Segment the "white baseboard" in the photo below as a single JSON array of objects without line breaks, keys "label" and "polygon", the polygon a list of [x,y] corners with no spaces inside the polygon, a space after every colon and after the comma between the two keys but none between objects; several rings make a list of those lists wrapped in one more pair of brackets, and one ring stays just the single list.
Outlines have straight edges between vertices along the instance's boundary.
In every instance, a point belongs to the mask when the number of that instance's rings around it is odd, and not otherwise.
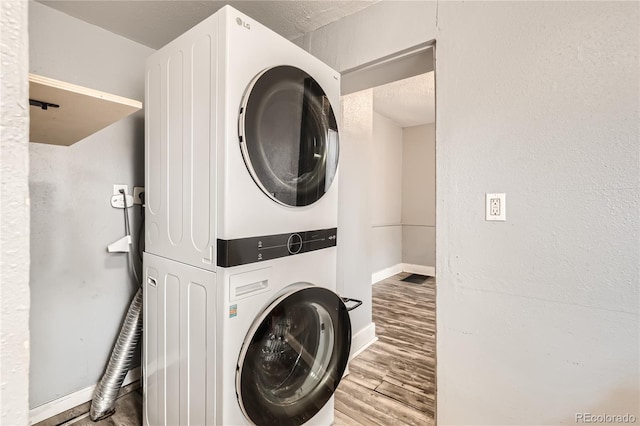
[{"label": "white baseboard", "polygon": [[[77,406],[92,400],[96,384],[80,390],[71,394],[62,397],[34,408],[29,411],[29,424],[32,425],[47,419]],[[137,367],[127,373],[122,386],[125,386],[141,378],[141,367]]]},{"label": "white baseboard", "polygon": [[385,279],[397,274],[401,272],[407,272],[411,273],[431,276],[435,276],[435,267],[431,266],[427,266],[403,263],[397,264],[379,271],[372,273],[371,283],[374,284]]},{"label": "white baseboard", "polygon": [[[350,352],[349,361],[350,361],[361,353],[378,340],[377,336],[375,334],[375,325],[376,324],[372,323],[366,327],[353,335],[351,347]],[[349,369],[349,365],[348,363],[342,376],[343,378],[350,373]]]},{"label": "white baseboard", "polygon": [[402,266],[402,271],[411,273],[424,275],[431,276],[435,277],[435,267],[403,263]]},{"label": "white baseboard", "polygon": [[387,278],[397,274],[403,272],[402,267],[403,263],[400,263],[376,272],[372,273],[371,279],[371,283],[374,284]]},{"label": "white baseboard", "polygon": [[349,359],[351,360],[362,352],[372,344],[378,339],[375,333],[375,323],[371,323],[366,327],[362,329],[356,333],[352,336],[352,340],[350,354]]}]

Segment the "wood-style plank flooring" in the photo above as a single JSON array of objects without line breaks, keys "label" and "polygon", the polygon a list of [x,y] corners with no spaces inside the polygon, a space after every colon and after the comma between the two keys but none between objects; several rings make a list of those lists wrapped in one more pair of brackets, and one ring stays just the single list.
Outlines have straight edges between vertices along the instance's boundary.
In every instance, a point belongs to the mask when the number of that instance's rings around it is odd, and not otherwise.
[{"label": "wood-style plank flooring", "polygon": [[343,379],[336,392],[335,405],[335,425],[434,425],[435,395],[435,278],[429,278],[422,284],[412,284],[400,280],[411,274],[401,273],[373,285],[373,319],[378,340],[349,363],[350,374]]},{"label": "wood-style plank flooring", "polygon": [[95,425],[104,426],[142,426],[142,397],[141,388],[123,396],[116,401],[116,410],[113,415],[97,422],[94,422],[89,418],[88,413],[60,426],[91,426]]},{"label": "wood-style plank flooring", "polygon": [[90,426],[94,425],[107,426],[138,426],[142,425],[142,390],[140,387],[140,382],[136,381],[126,386],[122,387],[119,393],[119,397],[116,401],[116,412],[111,416],[99,422],[93,423],[89,417],[89,412],[91,405],[91,401],[85,403],[68,410],[35,424],[34,426]]},{"label": "wood-style plank flooring", "polygon": [[[401,273],[373,285],[373,319],[379,339],[349,363],[350,374],[343,379],[336,392],[334,425],[410,425],[433,426],[435,405],[435,279],[430,277],[423,284],[414,284],[400,281],[409,273]],[[118,399],[116,413],[111,417],[96,423],[91,422],[86,414],[65,423],[46,423],[80,426],[141,426],[142,400],[139,391],[133,391]]]}]

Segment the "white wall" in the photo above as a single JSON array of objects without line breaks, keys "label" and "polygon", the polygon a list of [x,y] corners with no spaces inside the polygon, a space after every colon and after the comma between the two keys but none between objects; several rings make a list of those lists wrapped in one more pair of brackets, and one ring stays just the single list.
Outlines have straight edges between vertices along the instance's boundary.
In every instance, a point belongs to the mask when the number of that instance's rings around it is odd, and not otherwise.
[{"label": "white wall", "polygon": [[402,139],[403,151],[402,176],[402,262],[408,264],[435,268],[435,229],[436,221],[435,210],[436,198],[435,125],[432,123],[418,126],[403,128]]},{"label": "white wall", "polygon": [[[373,330],[371,315],[371,239],[370,235],[371,223],[370,194],[368,190],[371,178],[371,155],[373,119],[373,100],[372,89],[343,96],[341,104],[342,120],[340,141],[338,230],[337,289],[342,296],[363,300],[363,305],[350,312],[353,335],[366,335]],[[359,350],[360,339],[352,345],[352,352]],[[368,343],[369,339],[363,338],[362,344]]]},{"label": "white wall", "polygon": [[401,128],[388,118],[376,112],[374,103],[373,122],[373,142],[371,152],[372,167],[371,172],[371,180],[369,185],[371,209],[371,270],[372,274],[402,263],[402,233],[401,220],[402,200],[403,132]]},{"label": "white wall", "polygon": [[[408,3],[383,2],[305,36],[302,44],[309,51],[341,71],[422,42],[436,39],[437,113],[437,261],[438,379],[437,420],[440,425],[574,424],[576,412],[622,414],[629,412],[639,418],[640,342],[640,174],[638,53],[640,49],[639,3],[633,2],[464,2]],[[507,223],[484,222],[484,192],[507,192]]]},{"label": "white wall", "polygon": [[2,249],[0,256],[0,402],[0,425],[12,426],[26,424],[28,420],[29,352],[29,332],[28,325],[30,304],[29,299],[29,197],[28,178],[29,172],[28,133],[29,129],[28,104],[28,15],[26,2],[3,0],[0,4],[0,42],[2,49],[0,60],[1,67],[0,92],[0,138],[0,174],[1,178],[0,203],[0,245]]},{"label": "white wall", "polygon": [[[36,407],[95,384],[103,371],[122,320],[136,287],[127,270],[126,255],[106,253],[106,246],[124,235],[123,211],[114,209],[109,204],[113,184],[143,185],[144,116],[142,112],[116,123],[69,147],[30,143],[31,235],[31,299],[32,307],[30,323],[32,336],[31,359],[30,406]],[[140,100],[144,99],[144,61],[153,50],[34,2],[29,2],[30,70],[37,74]],[[136,231],[140,216],[139,206],[130,214]]]}]

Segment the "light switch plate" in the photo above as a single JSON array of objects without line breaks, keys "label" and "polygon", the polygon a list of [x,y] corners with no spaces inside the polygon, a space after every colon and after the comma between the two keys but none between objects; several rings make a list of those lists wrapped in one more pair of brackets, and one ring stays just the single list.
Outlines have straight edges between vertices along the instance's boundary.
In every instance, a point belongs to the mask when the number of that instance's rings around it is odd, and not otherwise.
[{"label": "light switch plate", "polygon": [[506,221],[506,193],[486,193],[485,210],[486,208],[485,217],[486,221]]}]

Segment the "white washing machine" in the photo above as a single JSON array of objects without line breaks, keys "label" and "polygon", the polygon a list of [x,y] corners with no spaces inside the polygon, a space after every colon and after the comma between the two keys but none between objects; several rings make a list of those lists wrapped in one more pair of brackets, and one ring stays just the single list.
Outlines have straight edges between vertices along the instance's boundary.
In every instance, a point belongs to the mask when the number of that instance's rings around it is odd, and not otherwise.
[{"label": "white washing machine", "polygon": [[333,393],[347,364],[351,337],[350,319],[343,300],[335,294],[336,280],[338,129],[335,110],[339,104],[339,74],[293,44],[228,5],[152,55],[147,61],[145,121],[146,207],[144,307],[144,424],[149,425],[330,425],[333,420]]},{"label": "white washing machine", "polygon": [[253,264],[221,269],[216,273],[145,253],[144,322],[144,425],[159,425],[331,425],[334,417],[333,394],[347,365],[351,339],[349,314],[343,302],[335,293],[335,247],[298,255],[296,263],[286,257],[263,262],[257,270]]},{"label": "white washing machine", "polygon": [[[230,7],[226,6],[149,57],[146,67],[145,125],[146,171],[146,227],[145,248],[147,252],[213,271],[219,266],[232,266],[234,254],[245,238],[326,230],[333,235],[337,226],[337,169],[339,150],[337,115],[339,104],[339,74],[316,58],[272,31]],[[269,250],[262,250],[254,260],[269,260]]]}]

